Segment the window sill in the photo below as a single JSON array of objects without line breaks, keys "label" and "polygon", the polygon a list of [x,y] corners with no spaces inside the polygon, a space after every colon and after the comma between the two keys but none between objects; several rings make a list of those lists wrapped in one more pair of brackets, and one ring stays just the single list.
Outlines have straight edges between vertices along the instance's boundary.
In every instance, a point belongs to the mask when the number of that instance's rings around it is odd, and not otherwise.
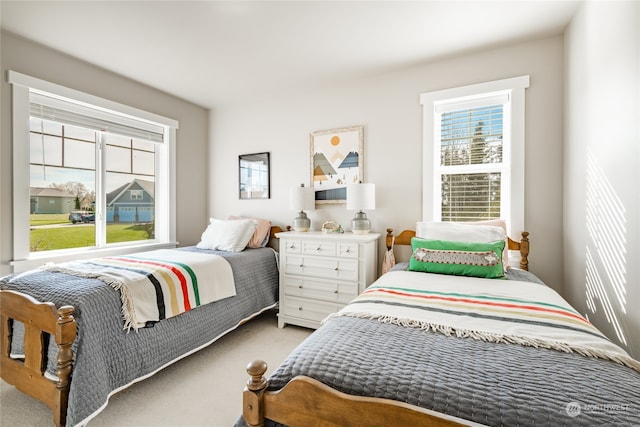
[{"label": "window sill", "polygon": [[96,249],[56,251],[56,253],[39,253],[31,254],[28,259],[11,261],[10,264],[13,268],[13,273],[19,273],[40,267],[48,263],[57,263],[87,259],[110,256],[122,255],[159,249],[169,249],[177,247],[177,242],[169,242],[165,243],[155,243],[114,247]]}]

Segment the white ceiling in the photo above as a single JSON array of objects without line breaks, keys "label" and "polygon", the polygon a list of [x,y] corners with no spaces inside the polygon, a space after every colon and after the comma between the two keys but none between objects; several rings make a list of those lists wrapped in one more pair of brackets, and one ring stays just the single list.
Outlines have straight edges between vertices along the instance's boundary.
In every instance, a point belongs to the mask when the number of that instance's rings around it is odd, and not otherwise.
[{"label": "white ceiling", "polygon": [[208,108],[258,95],[262,96],[383,72],[512,41],[558,34],[564,30],[576,9],[577,1],[362,1],[34,1],[13,1],[1,0],[1,28]]}]

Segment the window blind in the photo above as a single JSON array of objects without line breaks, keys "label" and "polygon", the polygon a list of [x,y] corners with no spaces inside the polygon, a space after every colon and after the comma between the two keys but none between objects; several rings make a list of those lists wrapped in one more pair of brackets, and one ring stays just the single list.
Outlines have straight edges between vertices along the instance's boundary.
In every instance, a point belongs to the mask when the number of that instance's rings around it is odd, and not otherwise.
[{"label": "window blind", "polygon": [[480,174],[442,174],[441,179],[441,201],[442,205],[441,210],[442,221],[473,221],[500,218],[501,186],[501,173],[482,173]]},{"label": "window blind", "polygon": [[101,108],[64,99],[39,92],[30,91],[30,116],[34,117],[92,129],[109,133],[160,143],[164,141],[164,126]]},{"label": "window blind", "polygon": [[441,114],[441,131],[440,135],[441,165],[446,166],[468,165],[494,163],[502,163],[503,117],[503,106],[499,104],[447,112]]},{"label": "window blind", "polygon": [[495,96],[483,101],[475,99],[467,105],[459,102],[454,103],[457,109],[444,108],[440,116],[440,150],[441,220],[446,221],[474,221],[501,217],[501,189],[503,158],[503,104]]}]

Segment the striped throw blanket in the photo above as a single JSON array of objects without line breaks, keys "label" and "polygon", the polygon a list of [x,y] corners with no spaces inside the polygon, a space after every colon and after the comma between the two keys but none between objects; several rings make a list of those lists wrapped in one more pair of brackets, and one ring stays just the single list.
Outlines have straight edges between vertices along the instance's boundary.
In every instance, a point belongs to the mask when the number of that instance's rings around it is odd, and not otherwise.
[{"label": "striped throw blanket", "polygon": [[43,267],[43,269],[77,276],[98,279],[120,291],[125,330],[142,328],[150,322],[155,322],[172,317],[202,305],[236,295],[233,273],[230,264],[222,257],[217,255],[168,249],[163,249],[123,256],[117,256],[70,262]]},{"label": "striped throw blanket", "polygon": [[633,359],[622,349],[610,341],[550,287],[527,282],[498,280],[403,271],[392,271],[385,274],[342,310],[328,317],[345,316],[375,319],[381,322],[429,330],[452,336],[465,337],[492,342],[512,343],[529,346],[546,348],[610,360],[631,367],[640,372],[640,362]]}]

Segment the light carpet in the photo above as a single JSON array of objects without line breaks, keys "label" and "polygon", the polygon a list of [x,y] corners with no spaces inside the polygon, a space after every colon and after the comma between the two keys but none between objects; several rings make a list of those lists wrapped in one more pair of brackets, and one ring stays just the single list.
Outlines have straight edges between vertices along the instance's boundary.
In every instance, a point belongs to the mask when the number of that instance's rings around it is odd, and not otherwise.
[{"label": "light carpet", "polygon": [[[289,325],[282,329],[278,329],[275,311],[268,311],[236,329],[208,347],[175,363],[151,377],[133,385],[112,397],[104,410],[87,425],[91,427],[201,427],[231,427],[242,411],[242,390],[248,377],[245,370],[247,364],[254,359],[264,359],[269,365],[268,374],[274,370],[297,345],[313,331]],[[25,427],[53,426],[51,411],[44,404],[23,394],[7,383],[0,381],[0,426]]]}]

